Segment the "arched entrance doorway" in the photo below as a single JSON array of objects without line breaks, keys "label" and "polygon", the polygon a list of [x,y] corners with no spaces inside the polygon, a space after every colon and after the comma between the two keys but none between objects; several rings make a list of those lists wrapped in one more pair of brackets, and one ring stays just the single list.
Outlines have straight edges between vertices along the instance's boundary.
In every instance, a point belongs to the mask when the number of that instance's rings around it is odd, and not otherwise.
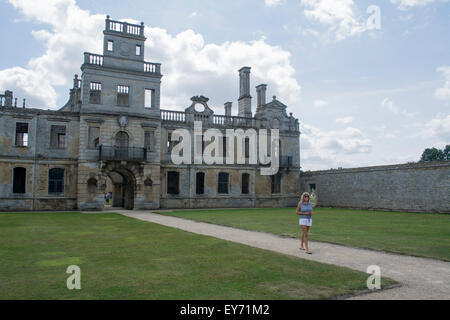
[{"label": "arched entrance doorway", "polygon": [[106,193],[110,193],[112,195],[112,199],[110,201],[110,206],[117,208],[122,208],[128,210],[134,210],[134,204],[136,187],[136,183],[134,175],[129,171],[125,169],[114,169],[113,171],[109,171],[106,173],[108,178],[107,188]]}]

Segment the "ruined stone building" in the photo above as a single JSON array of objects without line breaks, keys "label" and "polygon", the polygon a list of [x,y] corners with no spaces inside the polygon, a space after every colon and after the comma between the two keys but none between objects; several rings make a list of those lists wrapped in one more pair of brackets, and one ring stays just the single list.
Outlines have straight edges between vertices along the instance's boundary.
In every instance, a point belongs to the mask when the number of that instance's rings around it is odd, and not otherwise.
[{"label": "ruined stone building", "polygon": [[[224,103],[225,115],[216,115],[208,105],[208,97],[194,97],[185,112],[160,110],[161,64],[144,61],[145,41],[144,26],[115,21],[107,17],[104,33],[103,55],[85,53],[81,78],[75,77],[67,104],[55,112],[18,106],[10,90],[0,97],[0,210],[102,210],[105,205],[105,194],[111,192],[113,196],[111,206],[129,209],[233,207],[269,207],[296,205],[298,200],[300,163],[299,146],[299,124],[292,114],[286,115],[286,106],[275,98],[271,102],[266,101],[266,85],[258,85],[256,113],[252,113],[252,100],[250,86],[250,67],[240,69],[240,94],[238,104],[238,116],[232,116],[232,102]],[[174,130],[182,128],[193,132],[195,121],[201,121],[204,129],[215,128],[223,132],[227,129],[280,129],[280,148],[277,152],[280,160],[280,169],[277,175],[263,176],[260,172],[261,165],[250,164],[218,165],[194,164],[173,165],[171,151],[174,145],[170,138]],[[245,152],[247,157],[249,145],[245,139]]]}]

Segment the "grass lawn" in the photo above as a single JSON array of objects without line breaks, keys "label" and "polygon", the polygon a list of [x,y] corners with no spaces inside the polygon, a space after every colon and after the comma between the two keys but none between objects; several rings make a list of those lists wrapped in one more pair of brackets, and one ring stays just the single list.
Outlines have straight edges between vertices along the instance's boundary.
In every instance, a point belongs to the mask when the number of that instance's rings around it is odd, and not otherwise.
[{"label": "grass lawn", "polygon": [[[185,299],[326,299],[355,292],[365,288],[368,275],[345,268],[318,263],[195,234],[141,221],[115,214],[47,213],[0,213],[0,299],[168,299],[172,300]],[[81,269],[81,291],[69,291],[66,286],[67,277],[66,270],[69,265],[78,265]],[[383,278],[383,285],[392,285],[393,281]]]},{"label": "grass lawn", "polygon": [[[310,239],[320,241],[403,254],[433,258],[450,261],[450,216],[437,214],[392,212],[320,208],[316,208],[313,219],[313,226],[311,230]],[[279,208],[273,209],[216,210],[206,211],[181,211],[163,214],[244,229],[261,231],[289,237],[299,237],[300,233],[298,218],[295,213],[295,208]]]}]

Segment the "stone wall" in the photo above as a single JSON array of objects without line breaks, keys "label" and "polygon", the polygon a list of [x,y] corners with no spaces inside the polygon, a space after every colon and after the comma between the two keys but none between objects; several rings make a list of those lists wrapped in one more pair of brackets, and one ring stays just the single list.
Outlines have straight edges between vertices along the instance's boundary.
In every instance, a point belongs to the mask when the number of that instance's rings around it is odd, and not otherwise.
[{"label": "stone wall", "polygon": [[318,206],[325,207],[356,208],[365,209],[377,209],[399,211],[427,212],[450,213],[450,162],[422,163],[361,168],[310,172],[302,172],[300,178],[301,192],[310,191],[315,185],[318,198]]}]

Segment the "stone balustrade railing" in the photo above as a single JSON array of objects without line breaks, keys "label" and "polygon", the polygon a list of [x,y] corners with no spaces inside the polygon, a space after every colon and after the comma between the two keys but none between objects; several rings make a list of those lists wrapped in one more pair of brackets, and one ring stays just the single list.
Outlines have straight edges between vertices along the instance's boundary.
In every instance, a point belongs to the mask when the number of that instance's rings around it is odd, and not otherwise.
[{"label": "stone balustrade railing", "polygon": [[[96,54],[86,52],[85,54],[84,52],[84,63],[87,64],[92,65],[103,66],[104,64],[104,56]],[[148,73],[161,74],[161,64],[159,63],[155,63],[143,62],[143,66],[141,67],[142,72]]]},{"label": "stone balustrade railing", "polygon": [[181,112],[168,110],[161,110],[161,120],[163,121],[167,121],[185,123],[186,121],[186,117],[185,112]]},{"label": "stone balustrade railing", "polygon": [[126,22],[122,22],[113,20],[110,20],[109,15],[106,20],[106,31],[113,32],[124,33],[130,35],[138,36],[143,37],[144,35],[144,24],[139,25],[131,24]]},{"label": "stone balustrade railing", "polygon": [[103,64],[104,59],[102,55],[100,55],[89,53],[84,53],[84,63],[86,64],[102,66]]},{"label": "stone balustrade railing", "polygon": [[161,74],[161,64],[159,63],[149,63],[145,62],[144,65],[144,72],[150,73]]}]

